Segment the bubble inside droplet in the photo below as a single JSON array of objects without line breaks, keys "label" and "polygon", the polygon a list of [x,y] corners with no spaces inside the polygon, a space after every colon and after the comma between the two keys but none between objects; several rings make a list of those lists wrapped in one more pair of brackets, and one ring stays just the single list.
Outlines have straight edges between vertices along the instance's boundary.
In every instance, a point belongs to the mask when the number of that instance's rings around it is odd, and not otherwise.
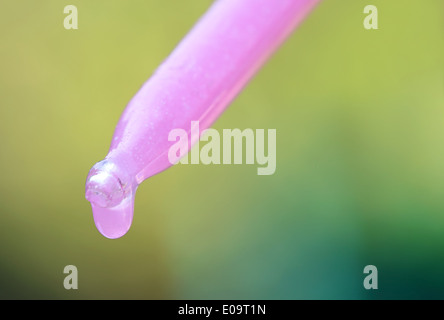
[{"label": "bubble inside droplet", "polygon": [[86,199],[97,206],[105,208],[113,207],[121,203],[124,197],[124,192],[123,187],[119,179],[112,174],[108,172],[99,170],[89,176],[87,180],[85,194]]}]

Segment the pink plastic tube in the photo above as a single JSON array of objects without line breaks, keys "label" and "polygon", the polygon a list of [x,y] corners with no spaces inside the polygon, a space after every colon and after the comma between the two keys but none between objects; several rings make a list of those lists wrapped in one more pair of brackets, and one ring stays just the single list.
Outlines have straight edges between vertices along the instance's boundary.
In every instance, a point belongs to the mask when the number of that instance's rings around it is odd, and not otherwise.
[{"label": "pink plastic tube", "polygon": [[208,128],[218,117],[266,60],[320,0],[220,0],[215,2],[207,12],[137,93],[125,109],[116,127],[108,155],[90,170],[86,183],[86,199],[91,202],[95,224],[100,232],[108,238],[117,238],[123,236],[129,229],[132,223],[135,193],[139,184],[146,179],[164,170],[172,165],[168,158],[168,152],[174,141],[168,141],[169,131],[179,128],[188,131],[189,147],[193,144],[190,128],[191,121],[199,121],[200,131]]}]

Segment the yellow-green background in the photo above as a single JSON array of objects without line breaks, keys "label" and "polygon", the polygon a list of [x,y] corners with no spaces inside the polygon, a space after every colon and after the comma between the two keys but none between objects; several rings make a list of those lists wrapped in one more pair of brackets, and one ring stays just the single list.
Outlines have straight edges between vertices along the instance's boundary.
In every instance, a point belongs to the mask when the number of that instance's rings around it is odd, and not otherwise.
[{"label": "yellow-green background", "polygon": [[[61,299],[301,299],[444,298],[444,1],[366,0],[324,1],[262,70],[216,123],[214,128],[277,128],[277,170],[273,176],[257,176],[255,165],[176,166],[144,182],[138,189],[133,225],[129,233],[119,240],[107,240],[95,229],[89,204],[84,198],[84,181],[91,166],[106,155],[115,125],[127,102],[212,2],[208,1],[113,1],[6,0],[0,6],[0,299]],[[363,290],[363,267],[371,263],[379,267],[379,291]],[[364,30],[364,8],[369,3],[379,8],[379,30]],[[65,290],[63,268],[70,263],[79,269],[79,290]],[[69,4],[78,6],[79,30],[65,30],[63,7]]]}]

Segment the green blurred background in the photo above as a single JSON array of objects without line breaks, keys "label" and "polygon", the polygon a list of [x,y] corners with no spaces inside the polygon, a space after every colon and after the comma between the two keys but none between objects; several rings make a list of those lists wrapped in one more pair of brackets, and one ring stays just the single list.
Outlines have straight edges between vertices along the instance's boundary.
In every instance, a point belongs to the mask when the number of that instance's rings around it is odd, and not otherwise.
[{"label": "green blurred background", "polygon": [[[0,4],[0,244],[0,299],[383,299],[444,298],[444,1],[366,0],[324,1],[266,65],[217,122],[214,128],[277,128],[277,170],[273,176],[256,176],[256,165],[199,165],[177,166],[147,180],[138,188],[133,225],[128,234],[119,240],[107,240],[95,228],[89,203],[84,198],[84,183],[90,167],[106,155],[116,123],[127,102],[210,5],[211,1],[158,1],[77,0],[5,1]],[[379,290],[368,291],[363,288],[363,268],[370,263],[379,268]],[[63,267],[70,264],[77,265],[79,290],[63,289]],[[365,30],[363,8],[370,3],[379,9],[379,30]],[[65,30],[63,7],[69,4],[78,6],[79,30]]]}]

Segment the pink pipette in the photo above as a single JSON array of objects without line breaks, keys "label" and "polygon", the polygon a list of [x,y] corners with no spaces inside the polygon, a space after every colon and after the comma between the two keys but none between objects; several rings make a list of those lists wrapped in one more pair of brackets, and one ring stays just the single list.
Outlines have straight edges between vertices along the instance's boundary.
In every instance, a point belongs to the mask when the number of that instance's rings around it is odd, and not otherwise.
[{"label": "pink pipette", "polygon": [[89,173],[86,183],[86,199],[91,202],[95,224],[100,232],[106,237],[114,239],[123,236],[131,227],[136,189],[142,181],[166,169],[172,165],[168,157],[168,149],[176,142],[168,140],[169,131],[179,128],[188,131],[189,147],[195,142],[191,140],[190,127],[191,121],[199,121],[200,131],[208,128],[217,118],[267,59],[320,0],[220,0],[215,2],[189,33],[142,87],[128,104],[117,125],[108,154],[104,159],[93,166]]}]

